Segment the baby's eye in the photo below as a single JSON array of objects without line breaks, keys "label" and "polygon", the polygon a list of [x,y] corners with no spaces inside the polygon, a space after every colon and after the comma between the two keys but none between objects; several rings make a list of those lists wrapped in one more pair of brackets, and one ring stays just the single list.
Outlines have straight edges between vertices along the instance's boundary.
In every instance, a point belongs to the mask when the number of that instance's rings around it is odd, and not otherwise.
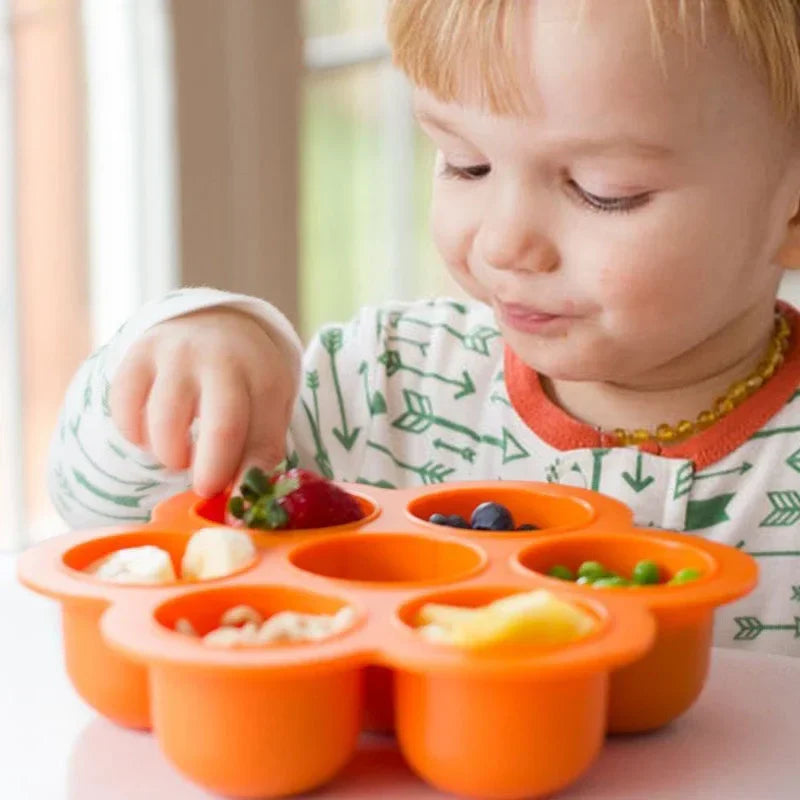
[{"label": "baby's eye", "polygon": [[441,172],[442,176],[456,178],[466,180],[477,180],[489,174],[491,170],[490,164],[481,164],[463,167],[456,166],[449,163],[445,162]]},{"label": "baby's eye", "polygon": [[599,196],[584,189],[575,181],[570,179],[566,183],[574,195],[585,205],[596,211],[609,212],[627,212],[644,205],[651,199],[651,192],[644,192],[634,195],[615,197],[609,197]]}]

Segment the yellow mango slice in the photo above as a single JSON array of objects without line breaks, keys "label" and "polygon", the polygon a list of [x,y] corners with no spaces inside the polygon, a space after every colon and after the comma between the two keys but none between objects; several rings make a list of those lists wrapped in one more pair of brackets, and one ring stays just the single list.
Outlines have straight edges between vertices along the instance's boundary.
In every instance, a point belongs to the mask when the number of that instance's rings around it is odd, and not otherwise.
[{"label": "yellow mango slice", "polygon": [[417,626],[432,624],[444,627],[448,627],[454,623],[458,618],[470,617],[475,613],[476,609],[432,603],[428,603],[421,608],[416,619]]},{"label": "yellow mango slice", "polygon": [[512,595],[478,609],[456,608],[447,606],[423,607],[419,616],[428,623],[443,628],[448,642],[459,647],[475,649],[508,644],[525,644],[548,645],[565,644],[587,636],[596,627],[594,618],[579,607],[558,598],[547,590],[536,590],[531,592]]}]

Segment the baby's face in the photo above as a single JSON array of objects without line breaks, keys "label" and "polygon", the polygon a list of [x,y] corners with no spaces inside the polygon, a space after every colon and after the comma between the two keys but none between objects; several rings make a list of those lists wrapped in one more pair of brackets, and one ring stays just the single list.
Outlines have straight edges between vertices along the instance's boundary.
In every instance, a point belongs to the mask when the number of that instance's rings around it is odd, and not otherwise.
[{"label": "baby's face", "polygon": [[664,64],[655,55],[646,5],[642,0],[586,0],[580,17],[581,0],[538,0],[522,4],[526,11],[517,24],[522,55],[518,78],[528,108],[521,117],[492,115],[473,103],[443,103],[421,89],[416,98],[419,120],[438,148],[432,212],[435,240],[452,273],[472,295],[493,305],[506,340],[528,365],[556,379],[631,381],[676,360],[759,304],[765,308],[773,301],[781,270],[771,263],[796,208],[800,186],[800,167],[790,131],[774,114],[768,92],[712,16],[704,48],[687,45],[680,34],[663,32]]}]

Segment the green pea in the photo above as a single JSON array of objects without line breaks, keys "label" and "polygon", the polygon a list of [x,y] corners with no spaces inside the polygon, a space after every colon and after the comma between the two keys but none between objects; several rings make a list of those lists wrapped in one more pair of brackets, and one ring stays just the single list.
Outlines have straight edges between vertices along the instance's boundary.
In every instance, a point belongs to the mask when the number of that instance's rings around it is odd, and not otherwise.
[{"label": "green pea", "polygon": [[608,577],[601,577],[592,584],[594,588],[611,588],[628,586],[629,582],[625,579],[619,576],[612,576]]},{"label": "green pea", "polygon": [[633,582],[640,585],[658,584],[660,576],[660,570],[657,563],[651,560],[641,560],[635,566],[632,573]]},{"label": "green pea", "polygon": [[668,581],[668,585],[678,585],[694,581],[701,577],[700,571],[694,568],[685,568],[680,570]]},{"label": "green pea", "polygon": [[567,581],[572,581],[575,579],[571,570],[567,567],[563,565],[553,565],[548,571],[548,575],[554,577]]},{"label": "green pea", "polygon": [[578,577],[586,577],[593,581],[603,577],[607,577],[609,573],[601,563],[596,561],[585,561],[578,567]]},{"label": "green pea", "polygon": [[589,577],[585,576],[582,576],[577,579],[576,584],[579,585],[589,585],[593,583],[593,582]]}]

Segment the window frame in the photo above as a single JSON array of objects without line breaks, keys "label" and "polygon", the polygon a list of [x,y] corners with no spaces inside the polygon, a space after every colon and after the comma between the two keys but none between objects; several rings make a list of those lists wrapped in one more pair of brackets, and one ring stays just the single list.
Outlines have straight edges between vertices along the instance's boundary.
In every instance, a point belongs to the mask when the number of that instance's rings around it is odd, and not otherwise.
[{"label": "window frame", "polygon": [[21,386],[20,331],[19,322],[17,273],[16,206],[16,133],[14,121],[14,68],[12,38],[12,17],[11,0],[0,0],[0,23],[2,30],[0,37],[0,249],[0,367],[4,368],[0,378],[0,483],[4,488],[3,522],[0,528],[0,550],[17,550],[25,543],[27,527],[24,484],[14,477],[24,473],[20,463],[24,453],[22,437],[23,425],[23,404]]}]

